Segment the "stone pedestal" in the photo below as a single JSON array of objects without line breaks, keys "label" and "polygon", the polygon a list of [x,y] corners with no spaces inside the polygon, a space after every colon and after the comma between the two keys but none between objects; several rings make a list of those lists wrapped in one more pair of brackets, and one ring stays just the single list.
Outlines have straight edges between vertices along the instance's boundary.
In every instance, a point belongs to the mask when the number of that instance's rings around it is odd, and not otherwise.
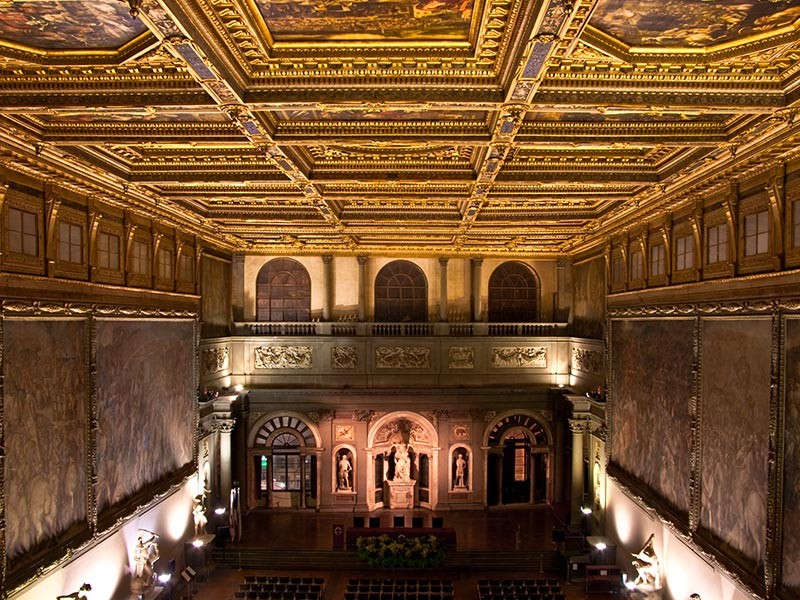
[{"label": "stone pedestal", "polygon": [[387,481],[389,489],[389,508],[396,509],[413,509],[414,505],[414,488],[417,482],[413,480],[407,481]]}]

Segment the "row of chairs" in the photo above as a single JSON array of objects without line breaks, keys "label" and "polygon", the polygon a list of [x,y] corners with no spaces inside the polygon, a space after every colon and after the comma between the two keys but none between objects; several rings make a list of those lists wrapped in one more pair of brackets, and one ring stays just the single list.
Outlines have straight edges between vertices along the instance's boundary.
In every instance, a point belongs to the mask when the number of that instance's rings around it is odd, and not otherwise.
[{"label": "row of chairs", "polygon": [[344,600],[453,600],[453,582],[449,580],[403,579],[349,579],[347,582]]},{"label": "row of chairs", "polygon": [[322,591],[314,592],[280,591],[266,592],[245,592],[239,591],[234,594],[235,600],[322,600]]},{"label": "row of chairs", "polygon": [[480,600],[564,600],[565,596],[562,592],[559,580],[550,578],[548,579],[506,579],[478,580],[478,590]]},{"label": "row of chairs", "polygon": [[247,575],[245,578],[245,584],[258,583],[295,584],[312,584],[324,585],[324,578],[320,577],[301,577],[279,576]]},{"label": "row of chairs", "polygon": [[320,577],[255,576],[246,576],[244,583],[240,584],[240,589],[234,595],[235,600],[321,600],[323,595],[324,579]]},{"label": "row of chairs", "polygon": [[[381,528],[381,517],[369,517],[368,520],[363,516],[354,516],[353,523],[353,528],[365,528],[368,522],[370,528]],[[392,526],[396,528],[401,528],[405,527],[406,519],[405,515],[394,515],[392,519]],[[424,528],[424,521],[423,517],[414,516],[411,520],[411,527],[419,529]],[[431,527],[440,529],[444,527],[444,521],[442,517],[432,517],[431,522]]]}]

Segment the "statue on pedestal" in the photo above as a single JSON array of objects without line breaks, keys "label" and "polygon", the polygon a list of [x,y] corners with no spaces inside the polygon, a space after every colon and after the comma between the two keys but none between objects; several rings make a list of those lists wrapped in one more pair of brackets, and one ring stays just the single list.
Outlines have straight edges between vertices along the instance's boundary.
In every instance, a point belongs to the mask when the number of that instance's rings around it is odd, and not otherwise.
[{"label": "statue on pedestal", "polygon": [[158,536],[154,533],[140,528],[137,536],[137,540],[133,555],[133,567],[131,575],[131,591],[141,598],[155,586],[155,574],[154,565],[159,557],[159,552],[157,542]]},{"label": "statue on pedestal", "polygon": [[411,480],[410,473],[410,462],[407,444],[404,443],[396,444],[394,481],[407,482]]},{"label": "statue on pedestal", "polygon": [[340,455],[338,463],[338,490],[349,490],[353,488],[350,480],[350,476],[352,471],[352,465],[349,458],[348,451],[344,450]]},{"label": "statue on pedestal", "polygon": [[455,462],[455,473],[454,488],[466,488],[465,479],[465,474],[467,466],[467,462],[465,458],[463,453],[459,452],[456,457]]}]

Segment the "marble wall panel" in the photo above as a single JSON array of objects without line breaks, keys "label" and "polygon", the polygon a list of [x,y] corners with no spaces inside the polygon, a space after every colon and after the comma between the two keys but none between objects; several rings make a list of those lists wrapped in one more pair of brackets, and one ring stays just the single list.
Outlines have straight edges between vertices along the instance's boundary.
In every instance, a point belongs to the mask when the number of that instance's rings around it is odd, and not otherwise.
[{"label": "marble wall panel", "polygon": [[193,409],[193,323],[186,321],[100,320],[97,324],[98,468],[98,510],[102,511],[118,504],[150,484],[164,478],[192,460],[194,416]]},{"label": "marble wall panel", "polygon": [[771,350],[771,318],[732,319],[703,319],[702,329],[701,456],[701,526],[718,538],[724,553],[743,556],[757,563],[764,562],[767,514]]},{"label": "marble wall panel", "polygon": [[693,386],[693,320],[681,319],[657,320],[614,320],[612,326],[611,348],[613,391],[612,460],[649,487],[681,512],[688,513],[690,502],[689,488],[691,443],[690,426],[690,409]]},{"label": "marble wall panel", "polygon": [[42,543],[68,530],[71,526],[87,520],[86,463],[86,400],[85,323],[80,320],[27,320],[5,319],[3,327],[4,345],[4,409],[6,497],[6,553],[11,560]]}]

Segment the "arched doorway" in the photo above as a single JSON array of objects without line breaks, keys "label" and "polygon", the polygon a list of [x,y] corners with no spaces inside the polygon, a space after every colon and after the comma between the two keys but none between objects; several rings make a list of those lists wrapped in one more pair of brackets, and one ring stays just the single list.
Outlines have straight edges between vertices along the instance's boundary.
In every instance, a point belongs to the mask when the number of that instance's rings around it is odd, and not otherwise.
[{"label": "arched doorway", "polygon": [[293,259],[285,258],[278,258],[270,261],[263,266],[258,273],[256,287],[257,321],[282,322],[303,322],[311,320],[311,287],[309,274],[303,265]]},{"label": "arched doorway", "polygon": [[267,415],[259,420],[251,430],[248,440],[248,507],[293,508],[316,508],[319,491],[318,465],[321,446],[318,432],[299,415],[291,413]]},{"label": "arched doorway", "polygon": [[409,499],[409,507],[435,508],[438,499],[436,474],[438,473],[438,438],[436,430],[428,420],[416,413],[399,411],[385,415],[376,421],[369,430],[367,454],[371,467],[367,474],[367,500],[370,510],[383,507],[398,507],[391,493],[398,488],[397,482],[413,482],[413,488],[409,493],[414,494]]},{"label": "arched doorway", "polygon": [[534,270],[526,264],[516,261],[509,261],[503,263],[494,270],[490,277],[488,287],[488,320],[495,323],[512,322],[522,323],[539,321],[539,290],[538,279]]},{"label": "arched doorway", "polygon": [[386,264],[378,273],[375,280],[375,306],[374,321],[379,322],[427,322],[427,281],[423,272],[417,265],[408,261],[398,260]]},{"label": "arched doorway", "polygon": [[488,449],[486,471],[487,475],[486,492],[486,503],[490,506],[516,504],[534,504],[549,503],[551,498],[550,470],[552,463],[552,437],[539,418],[531,414],[519,413],[512,413],[497,420],[492,428],[487,431],[485,445]]}]

